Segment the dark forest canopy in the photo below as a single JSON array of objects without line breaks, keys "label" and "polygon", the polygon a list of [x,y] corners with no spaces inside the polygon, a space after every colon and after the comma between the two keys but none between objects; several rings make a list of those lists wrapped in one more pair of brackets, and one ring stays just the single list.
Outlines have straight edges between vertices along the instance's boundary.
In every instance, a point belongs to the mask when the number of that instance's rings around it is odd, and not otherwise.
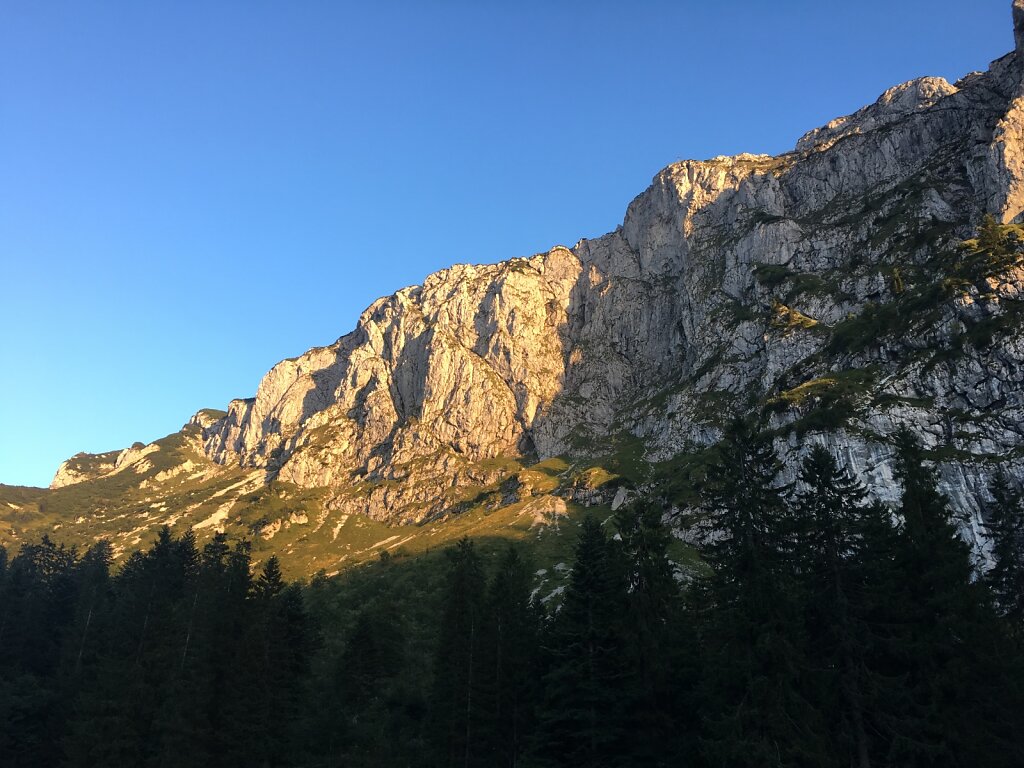
[{"label": "dark forest canopy", "polygon": [[918,443],[902,434],[897,449],[902,501],[894,511],[870,500],[858,480],[821,446],[809,450],[796,485],[780,487],[778,460],[767,437],[739,421],[732,427],[704,484],[700,518],[710,534],[701,552],[707,567],[684,575],[671,560],[661,504],[651,499],[620,510],[606,522],[587,517],[580,526],[572,570],[559,601],[539,602],[528,549],[509,547],[497,558],[485,558],[468,538],[434,559],[379,563],[338,579],[287,585],[273,557],[253,574],[248,546],[218,536],[199,550],[191,534],[175,540],[168,531],[112,574],[110,548],[101,542],[82,554],[45,538],[9,559],[0,549],[0,755],[4,766],[843,766],[1018,766],[1024,764],[1024,505],[1021,490],[1000,477],[986,514],[995,565],[980,577]]}]

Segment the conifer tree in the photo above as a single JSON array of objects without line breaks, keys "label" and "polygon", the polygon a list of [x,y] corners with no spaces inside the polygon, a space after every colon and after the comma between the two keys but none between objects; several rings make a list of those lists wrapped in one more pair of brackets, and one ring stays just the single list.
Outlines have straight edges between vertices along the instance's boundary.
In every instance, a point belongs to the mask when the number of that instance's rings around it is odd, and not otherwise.
[{"label": "conifer tree", "polygon": [[866,659],[869,644],[874,640],[869,623],[872,583],[885,570],[895,535],[889,512],[879,504],[869,502],[865,488],[821,445],[813,447],[803,462],[800,474],[802,488],[795,494],[790,529],[794,539],[794,559],[806,623],[807,645],[815,683],[811,693],[818,708],[825,713],[831,738],[830,753],[836,764],[868,768],[872,763],[871,725],[867,713],[882,702],[868,696],[882,684],[867,670]]},{"label": "conifer tree", "polygon": [[189,765],[200,766],[215,761],[215,754],[223,759],[217,744],[226,729],[232,725],[224,722],[220,712],[219,689],[223,686],[226,670],[221,666],[229,657],[219,651],[226,643],[218,624],[229,610],[222,600],[222,588],[226,579],[225,560],[229,550],[225,534],[217,532],[198,554],[196,572],[183,592],[178,612],[180,639],[180,653],[175,661],[165,701],[159,716],[163,743],[161,761],[165,765]]},{"label": "conifer tree", "polygon": [[404,618],[390,601],[375,601],[360,607],[354,623],[345,634],[343,650],[333,664],[330,697],[331,716],[334,721],[324,726],[331,729],[329,734],[319,733],[318,738],[339,763],[350,766],[371,768],[376,765],[397,763],[405,745],[401,743],[401,713],[407,703],[400,695],[396,697],[394,687],[403,674],[407,674],[403,633]]},{"label": "conifer tree", "polygon": [[359,612],[354,625],[347,635],[338,671],[342,678],[342,687],[348,702],[354,709],[364,709],[371,706],[381,692],[382,682],[401,667],[402,645],[395,616],[373,604],[362,608]]},{"label": "conifer tree", "polygon": [[667,552],[671,536],[663,523],[661,506],[648,502],[622,507],[615,518],[624,569],[627,593],[624,629],[627,668],[628,752],[636,764],[659,764],[676,737],[671,716],[672,685],[681,683],[671,663],[682,661],[672,652],[673,632],[678,630],[679,590]]},{"label": "conifer tree", "polygon": [[73,629],[69,638],[68,649],[74,658],[65,658],[65,666],[70,667],[71,675],[77,675],[84,665],[89,663],[90,656],[102,651],[97,644],[97,631],[93,623],[95,618],[106,609],[110,599],[110,570],[113,560],[112,546],[106,541],[101,541],[88,549],[76,567],[75,577],[77,582],[78,601]]},{"label": "conifer tree", "polygon": [[990,487],[993,500],[987,507],[987,518],[984,524],[991,538],[993,565],[986,575],[985,580],[993,592],[1000,612],[1018,633],[1024,633],[1024,493],[1018,488],[1012,486],[1004,473],[996,474]]},{"label": "conifer tree", "polygon": [[[947,499],[939,492],[934,472],[926,465],[924,450],[912,434],[905,430],[898,435],[896,473],[903,486],[900,512],[903,522],[894,557],[894,578],[883,590],[891,631],[881,661],[886,664],[888,674],[901,680],[902,697],[879,725],[890,742],[888,762],[901,765],[969,765],[1008,766],[1021,764],[1024,754],[1016,714],[1020,707],[1020,659],[1008,651],[1004,635],[979,584],[975,582],[970,551],[953,518]],[[964,717],[970,712],[971,728],[964,727]]]},{"label": "conifer tree", "polygon": [[76,700],[83,690],[88,690],[95,682],[95,668],[105,651],[104,621],[112,601],[110,569],[113,558],[112,548],[108,542],[100,541],[88,549],[83,557],[72,566],[71,576],[75,584],[75,604],[68,629],[63,638],[60,664],[56,672],[55,688],[57,697],[52,713],[53,719],[48,727],[55,756],[60,753],[74,724]]},{"label": "conifer tree", "polygon": [[481,681],[483,657],[481,649],[485,593],[485,579],[480,559],[472,542],[465,537],[447,553],[449,560],[448,582],[441,616],[434,668],[434,681],[431,705],[439,765],[463,767],[484,764],[486,757],[484,743],[480,733],[481,719]]},{"label": "conifer tree", "polygon": [[510,545],[503,554],[488,589],[483,630],[481,676],[482,680],[483,738],[486,744],[489,764],[496,766],[516,766],[523,752],[527,734],[532,726],[537,694],[539,614],[531,598],[531,574],[526,563],[514,546]]},{"label": "conifer tree", "polygon": [[260,655],[257,639],[261,631],[257,626],[259,615],[254,594],[249,542],[241,541],[226,553],[218,553],[217,581],[213,599],[208,606],[204,622],[204,663],[209,690],[209,724],[211,731],[211,761],[215,764],[240,763],[252,757],[252,751],[259,742],[260,719],[252,717],[252,702],[260,700]]},{"label": "conifer tree", "polygon": [[190,530],[176,540],[168,531],[162,531],[151,552],[152,584],[157,596],[150,617],[155,623],[152,631],[141,643],[140,669],[148,680],[154,708],[151,718],[144,726],[150,731],[145,745],[156,752],[151,759],[158,765],[197,768],[207,762],[206,745],[197,732],[203,707],[201,683],[194,675],[196,668],[189,658],[195,656],[196,621],[203,580],[203,564],[194,533]]},{"label": "conifer tree", "polygon": [[200,750],[177,756],[185,726],[180,719],[185,705],[180,689],[181,661],[186,639],[188,610],[199,563],[194,537],[190,532],[176,540],[165,525],[150,550],[131,555],[112,584],[113,604],[103,621],[103,653],[96,666],[94,684],[85,690],[76,705],[76,726],[67,742],[68,764],[72,766],[106,765],[165,764],[203,754]]},{"label": "conifer tree", "polygon": [[702,638],[706,674],[702,683],[706,730],[703,740],[703,755],[713,764],[757,767],[824,763],[824,724],[806,695],[808,661],[801,621],[801,607],[792,575],[786,505],[777,480],[780,466],[769,436],[758,431],[752,423],[737,421],[731,425],[721,446],[720,461],[709,469],[705,496],[712,530],[705,554],[714,571],[701,591],[705,599]]},{"label": "conifer tree", "polygon": [[253,588],[258,599],[268,600],[276,596],[285,588],[285,584],[278,559],[274,554],[267,560]]},{"label": "conifer tree", "polygon": [[250,703],[250,717],[253,735],[251,758],[255,763],[274,767],[288,765],[294,721],[299,715],[304,679],[310,667],[310,657],[318,643],[316,630],[307,614],[300,587],[285,583],[277,558],[273,556],[266,561],[253,587],[253,596],[255,616],[251,626],[255,653],[253,661],[257,670],[259,701]]},{"label": "conifer tree", "polygon": [[979,226],[978,231],[977,243],[980,250],[988,251],[993,254],[1001,254],[1006,250],[1007,239],[1005,231],[991,214],[985,214]]},{"label": "conifer tree", "polygon": [[63,729],[65,708],[61,700],[62,688],[58,679],[64,644],[74,618],[77,590],[74,574],[77,558],[76,550],[57,544],[45,535],[39,544],[25,544],[11,562],[0,595],[0,720],[6,727],[0,728],[0,745],[5,765],[18,766],[53,765],[57,758],[57,737]]},{"label": "conifer tree", "polygon": [[590,515],[581,523],[572,569],[560,608],[554,617],[544,640],[550,666],[544,678],[545,688],[540,714],[539,755],[556,765],[595,768],[617,764],[623,752],[625,731],[626,645],[623,629],[623,620],[627,607],[627,595],[622,564],[599,523]]},{"label": "conifer tree", "polygon": [[244,653],[241,639],[245,637],[251,617],[246,600],[249,594],[251,581],[247,543],[241,542],[232,550],[224,533],[216,533],[200,552],[198,569],[194,583],[183,597],[182,616],[184,636],[171,705],[175,708],[175,733],[167,738],[169,744],[176,740],[190,751],[195,759],[223,765],[244,752],[242,745],[251,743],[250,719],[244,716],[236,697],[256,698],[254,688],[239,685],[239,678],[249,676],[251,658]]}]

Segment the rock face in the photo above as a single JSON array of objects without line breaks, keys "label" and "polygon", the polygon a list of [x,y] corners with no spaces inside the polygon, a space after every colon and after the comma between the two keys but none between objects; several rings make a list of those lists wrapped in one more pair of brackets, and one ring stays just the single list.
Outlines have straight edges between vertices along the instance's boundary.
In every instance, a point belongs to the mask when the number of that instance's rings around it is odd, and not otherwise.
[{"label": "rock face", "polygon": [[[944,271],[986,212],[1007,223],[1020,220],[1024,206],[1024,0],[1014,1],[1015,51],[955,83],[925,77],[887,90],[874,104],[805,134],[793,152],[775,157],[748,154],[671,164],[630,204],[621,227],[603,237],[488,266],[452,266],[371,305],[348,336],[276,365],[263,379],[254,398],[233,401],[223,417],[197,415],[207,456],[219,464],[255,469],[304,488],[329,488],[329,509],[410,523],[457,511],[457,491],[495,482],[500,457],[594,456],[626,441],[654,462],[715,442],[730,415],[758,408],[770,414],[783,452],[792,457],[810,442],[823,441],[866,477],[881,498],[895,498],[888,438],[901,425],[915,429],[938,462],[944,488],[959,508],[977,514],[989,478],[999,466],[1024,475],[1024,338],[1018,318],[1024,294],[1024,271],[1016,267],[980,282],[958,282]],[[63,466],[54,485],[74,482],[76,468]]]},{"label": "rock face", "polygon": [[96,454],[79,453],[63,462],[58,469],[49,487],[53,489],[61,488],[87,481],[113,472],[116,468],[118,458],[121,452],[116,451],[106,453]]}]

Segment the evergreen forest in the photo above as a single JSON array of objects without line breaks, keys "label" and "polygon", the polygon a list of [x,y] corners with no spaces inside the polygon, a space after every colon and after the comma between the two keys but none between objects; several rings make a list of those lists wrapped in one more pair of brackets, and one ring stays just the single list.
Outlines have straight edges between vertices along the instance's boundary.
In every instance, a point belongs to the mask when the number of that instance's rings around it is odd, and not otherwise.
[{"label": "evergreen forest", "polygon": [[172,767],[538,766],[588,768],[622,766],[767,767],[1018,767],[1024,764],[1024,503],[1021,488],[997,476],[983,517],[989,548],[972,552],[921,446],[908,432],[895,445],[900,502],[892,508],[871,499],[858,479],[823,447],[808,447],[796,480],[786,484],[770,436],[746,421],[733,423],[701,485],[700,503],[683,527],[700,548],[701,566],[683,569],[669,557],[675,527],[664,501],[653,495],[623,506],[609,518],[586,517],[580,525],[569,577],[557,599],[539,600],[529,549],[510,545],[488,558],[471,539],[410,566],[384,559],[349,575],[288,584],[273,556],[254,569],[249,545],[218,535],[200,548],[191,533],[175,539],[165,528],[155,543],[113,567],[111,547],[102,541],[83,553],[46,538],[0,555],[0,762],[5,768]]}]

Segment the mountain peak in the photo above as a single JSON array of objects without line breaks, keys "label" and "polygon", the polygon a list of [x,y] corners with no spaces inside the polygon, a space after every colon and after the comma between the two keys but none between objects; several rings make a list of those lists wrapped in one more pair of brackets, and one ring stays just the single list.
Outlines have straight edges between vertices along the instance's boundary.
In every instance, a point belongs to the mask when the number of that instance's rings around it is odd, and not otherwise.
[{"label": "mountain peak", "polygon": [[1016,51],[1019,53],[1024,51],[1024,0],[1013,0],[1013,8],[1012,6],[1014,28],[1015,44]]},{"label": "mountain peak", "polygon": [[834,119],[824,126],[812,130],[798,140],[796,150],[801,152],[830,147],[841,139],[854,134],[867,132],[905,118],[912,113],[931,107],[943,98],[957,92],[957,88],[940,77],[921,77],[893,87],[885,91],[874,103],[851,114]]},{"label": "mountain peak", "polygon": [[[624,484],[649,487],[658,461],[679,469],[713,448],[730,418],[752,412],[766,421],[791,465],[810,441],[828,444],[883,502],[896,500],[890,438],[903,427],[915,432],[938,465],[943,489],[960,511],[978,516],[994,472],[1024,477],[1024,269],[1015,263],[966,272],[969,239],[986,213],[1010,223],[1024,211],[1024,101],[1013,54],[954,84],[928,76],[886,90],[874,103],[805,134],[793,152],[776,157],[749,154],[670,164],[630,203],[621,226],[598,238],[495,264],[454,266],[373,303],[338,342],[279,363],[264,376],[253,399],[231,401],[226,412],[200,411],[179,435],[137,450],[73,458],[58,473],[53,490],[73,520],[93,512],[78,506],[107,494],[123,500],[105,506],[105,521],[131,520],[132,537],[162,521],[209,530],[235,524],[243,535],[322,537],[319,557],[337,561],[330,534],[350,519],[409,524],[528,503],[548,511],[601,500],[585,478],[619,476]],[[1016,30],[1024,17],[1024,0],[1013,4]],[[1005,236],[1015,243],[1022,233],[1007,223]],[[556,461],[557,473],[530,469]]]}]

